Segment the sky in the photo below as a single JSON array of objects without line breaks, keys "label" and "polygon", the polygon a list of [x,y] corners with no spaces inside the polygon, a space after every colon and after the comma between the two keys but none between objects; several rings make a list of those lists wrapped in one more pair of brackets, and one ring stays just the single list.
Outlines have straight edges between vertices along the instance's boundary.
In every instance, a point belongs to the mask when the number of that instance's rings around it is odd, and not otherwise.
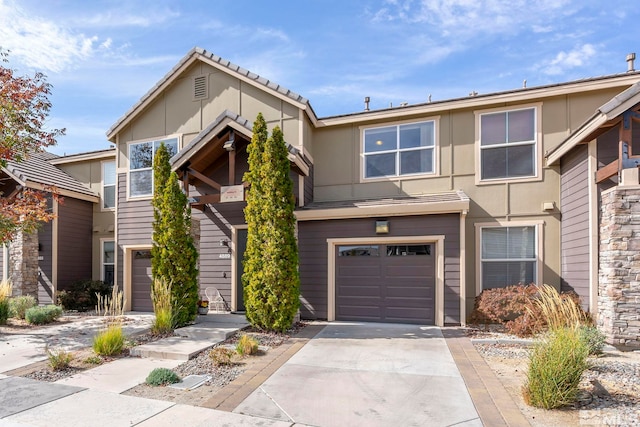
[{"label": "sky", "polygon": [[626,54],[637,51],[640,69],[640,10],[636,1],[566,0],[283,0],[173,0],[0,0],[0,48],[10,51],[8,66],[24,76],[43,71],[52,87],[52,106],[47,127],[66,128],[66,133],[50,151],[60,155],[110,148],[104,133],[193,47],[200,47],[308,98],[318,118],[362,111],[364,96],[370,96],[372,110],[406,102],[412,104],[463,97],[474,91],[480,94],[522,88],[524,79],[529,87],[626,72]]}]

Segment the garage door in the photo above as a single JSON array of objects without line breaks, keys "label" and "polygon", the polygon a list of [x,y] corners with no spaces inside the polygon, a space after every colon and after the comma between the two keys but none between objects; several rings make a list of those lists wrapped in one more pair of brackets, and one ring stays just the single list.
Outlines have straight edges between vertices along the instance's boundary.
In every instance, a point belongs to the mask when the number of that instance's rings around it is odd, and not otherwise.
[{"label": "garage door", "polygon": [[137,311],[143,311],[148,312],[153,311],[153,307],[150,294],[152,278],[151,269],[151,254],[150,250],[135,250],[132,254],[132,310]]},{"label": "garage door", "polygon": [[435,300],[435,256],[432,244],[412,244],[364,245],[338,246],[336,252],[336,320],[342,320],[429,324],[434,324]]}]

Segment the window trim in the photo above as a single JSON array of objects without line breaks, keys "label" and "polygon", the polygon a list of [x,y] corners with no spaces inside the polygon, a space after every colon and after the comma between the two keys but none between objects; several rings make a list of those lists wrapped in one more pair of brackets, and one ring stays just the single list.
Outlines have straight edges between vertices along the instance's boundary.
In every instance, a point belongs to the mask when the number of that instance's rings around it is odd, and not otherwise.
[{"label": "window trim", "polygon": [[535,279],[537,283],[542,283],[543,279],[544,253],[544,228],[545,222],[542,220],[535,220],[533,221],[501,221],[493,222],[475,223],[475,243],[476,251],[475,255],[476,273],[476,296],[480,294],[483,290],[482,277],[482,230],[486,228],[528,227],[534,227],[536,239],[535,245],[536,253]]},{"label": "window trim", "polygon": [[[495,184],[540,181],[542,180],[543,152],[542,111],[543,102],[534,103],[499,107],[474,111],[475,119],[475,181],[476,185],[488,185]],[[481,116],[494,113],[504,113],[516,111],[526,110],[533,109],[535,122],[534,127],[535,142],[534,143],[534,175],[527,177],[499,178],[482,179],[482,175],[481,164],[482,166],[480,131]],[[529,143],[519,143],[512,146],[523,145],[529,145]]]},{"label": "window trim", "polygon": [[[436,177],[440,176],[440,154],[439,133],[440,115],[416,119],[389,122],[387,123],[377,123],[373,125],[359,126],[359,159],[360,163],[359,182],[363,183],[389,181],[395,181]],[[373,129],[422,123],[425,122],[433,122],[434,126],[433,165],[433,171],[431,172],[408,174],[400,175],[400,174],[378,177],[373,177],[369,178],[365,177],[365,161],[366,157],[365,148],[365,131]],[[397,148],[392,151],[387,151],[371,154],[380,154],[393,152],[398,153],[409,151],[416,151],[421,149],[416,147],[409,149],[401,149]]]},{"label": "window trim", "polygon": [[[131,180],[130,175],[131,171],[130,154],[130,146],[150,142],[155,142],[175,138],[177,139],[177,151],[180,152],[182,145],[182,134],[171,134],[169,135],[145,139],[128,141],[126,144],[126,172],[127,176],[126,187],[126,193],[127,201],[149,200],[153,198],[153,181],[152,184],[152,192],[150,195],[134,196],[130,195],[130,184]],[[152,168],[140,168],[135,171],[152,170]]]},{"label": "window trim", "polygon": [[[117,187],[118,175],[117,164],[115,159],[111,160],[105,160],[101,161],[101,211],[115,211],[117,203]],[[110,208],[105,207],[105,179],[104,168],[106,163],[113,163],[114,167],[114,183],[106,186],[114,186],[114,206]]]},{"label": "window trim", "polygon": [[113,265],[114,269],[114,285],[115,283],[115,279],[116,271],[115,267],[116,261],[117,250],[115,242],[115,239],[111,238],[101,238],[100,241],[100,280],[104,282],[105,278],[105,270],[104,268],[106,264],[105,262],[104,249],[104,244],[111,241],[114,245],[114,262],[107,265]]}]

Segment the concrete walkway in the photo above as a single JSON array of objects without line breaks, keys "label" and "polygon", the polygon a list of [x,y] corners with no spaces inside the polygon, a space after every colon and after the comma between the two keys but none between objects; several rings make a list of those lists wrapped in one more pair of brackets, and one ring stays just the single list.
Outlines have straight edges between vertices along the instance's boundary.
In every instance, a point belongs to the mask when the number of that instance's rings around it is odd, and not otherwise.
[{"label": "concrete walkway", "polygon": [[408,325],[334,322],[330,324],[287,362],[236,408],[233,412],[289,422],[320,426],[483,426],[439,327]]},{"label": "concrete walkway", "polygon": [[[170,341],[149,344],[149,357],[120,359],[54,383],[47,383],[14,376],[4,366],[29,363],[29,358],[7,356],[6,349],[0,364],[0,378],[0,426],[175,426],[235,425],[244,426],[394,426],[398,425],[459,426],[523,426],[528,424],[500,383],[466,337],[457,329],[422,326],[361,323],[316,323],[308,326],[281,346],[273,349],[256,364],[200,407],[177,404],[119,394],[142,382],[150,370],[159,366],[173,368],[189,355],[197,341],[204,350],[246,323],[244,318],[230,315],[199,316],[199,323],[181,333],[190,344],[179,350],[180,345]],[[86,339],[84,334],[60,328],[54,338],[73,346]],[[8,340],[8,335],[0,335],[0,340]],[[37,340],[32,343],[37,347],[43,343]]]}]

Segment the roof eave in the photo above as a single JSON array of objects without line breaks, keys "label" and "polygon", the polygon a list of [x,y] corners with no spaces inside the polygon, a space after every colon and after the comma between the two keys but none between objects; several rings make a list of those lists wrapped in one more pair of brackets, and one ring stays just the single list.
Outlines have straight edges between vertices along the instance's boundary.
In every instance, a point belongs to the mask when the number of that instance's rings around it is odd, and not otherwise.
[{"label": "roof eave", "polygon": [[299,210],[294,212],[298,221],[336,219],[363,218],[381,216],[387,216],[389,217],[400,216],[436,214],[459,213],[467,212],[469,209],[469,200],[463,200],[406,204],[383,205],[359,207],[348,207],[321,209]]}]

